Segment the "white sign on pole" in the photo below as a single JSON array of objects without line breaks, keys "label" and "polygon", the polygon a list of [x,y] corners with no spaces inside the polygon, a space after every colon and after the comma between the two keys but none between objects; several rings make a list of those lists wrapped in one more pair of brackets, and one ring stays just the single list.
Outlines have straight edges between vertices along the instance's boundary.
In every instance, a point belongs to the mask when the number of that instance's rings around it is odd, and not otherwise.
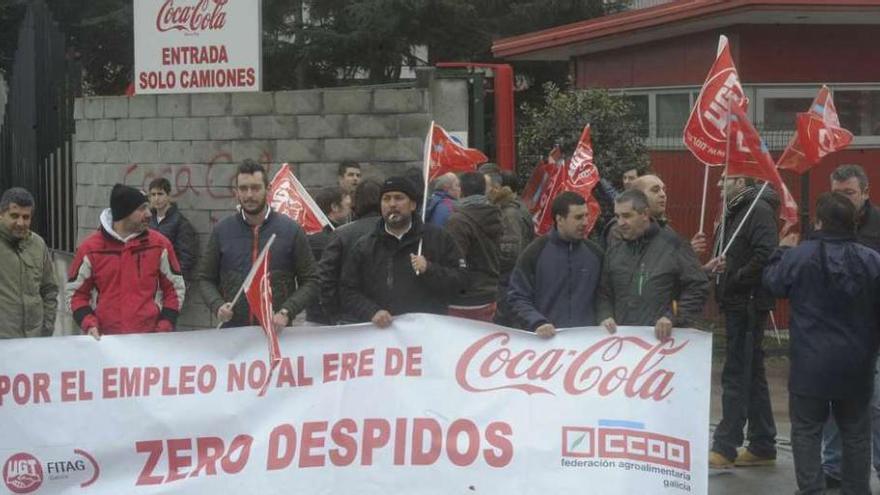
[{"label": "white sign on pole", "polygon": [[134,85],[136,94],[158,94],[261,91],[261,0],[133,0],[135,55]]},{"label": "white sign on pole", "polygon": [[267,377],[265,338],[258,327],[163,334],[107,336],[98,341],[86,336],[0,341],[0,493],[107,494],[382,494],[444,495],[453,493],[524,494],[567,493],[705,495],[707,491],[711,333],[675,328],[672,341],[659,342],[648,327],[622,327],[613,335],[598,327],[567,329],[548,341],[529,333],[451,317],[419,314],[397,316],[389,329],[380,330],[368,324],[333,327],[288,328],[279,335],[283,358],[264,396],[257,395]]}]

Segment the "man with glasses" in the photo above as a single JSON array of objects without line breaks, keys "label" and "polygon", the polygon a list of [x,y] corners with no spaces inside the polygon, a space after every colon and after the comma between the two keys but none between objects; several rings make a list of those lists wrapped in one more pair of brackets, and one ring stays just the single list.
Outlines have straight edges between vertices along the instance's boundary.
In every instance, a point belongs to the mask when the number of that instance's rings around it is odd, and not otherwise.
[{"label": "man with glasses", "polygon": [[272,210],[267,203],[268,175],[263,166],[251,160],[245,160],[238,168],[234,184],[235,196],[239,204],[239,211],[220,221],[213,230],[206,252],[199,265],[198,277],[203,295],[211,310],[226,327],[246,326],[259,324],[256,316],[249,307],[245,297],[240,297],[233,307],[232,300],[246,277],[259,254],[274,233],[276,237],[270,249],[269,269],[272,289],[275,326],[279,328],[289,326],[296,315],[317,298],[318,290],[317,268],[304,231],[293,220]]}]

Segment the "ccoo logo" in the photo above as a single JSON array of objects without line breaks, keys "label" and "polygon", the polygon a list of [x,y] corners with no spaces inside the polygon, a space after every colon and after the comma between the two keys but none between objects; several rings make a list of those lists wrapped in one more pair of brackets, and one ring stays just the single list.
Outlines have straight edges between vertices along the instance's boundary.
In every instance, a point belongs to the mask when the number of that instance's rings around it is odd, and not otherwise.
[{"label": "ccoo logo", "polygon": [[17,453],[8,458],[3,467],[3,480],[7,488],[14,493],[19,494],[27,494],[35,491],[42,485],[43,479],[43,469],[39,461],[32,455],[25,453]]}]

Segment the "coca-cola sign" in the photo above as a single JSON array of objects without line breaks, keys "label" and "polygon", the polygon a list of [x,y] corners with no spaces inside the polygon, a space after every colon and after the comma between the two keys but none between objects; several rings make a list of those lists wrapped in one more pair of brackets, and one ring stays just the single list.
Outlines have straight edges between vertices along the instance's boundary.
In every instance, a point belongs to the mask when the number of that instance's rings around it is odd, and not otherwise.
[{"label": "coca-cola sign", "polygon": [[165,0],[157,15],[156,22],[156,27],[159,32],[174,30],[193,32],[222,29],[226,22],[226,14],[224,9],[229,0],[199,0],[194,4],[186,5],[176,4],[174,0]]},{"label": "coca-cola sign", "polygon": [[133,5],[134,20],[135,70],[133,88],[135,94],[158,94],[259,91],[261,87],[261,0],[134,0]]},{"label": "coca-cola sign", "polygon": [[510,336],[504,332],[497,332],[477,340],[463,352],[456,366],[456,381],[467,392],[480,393],[504,390],[519,390],[527,394],[576,395],[591,393],[601,396],[622,395],[626,398],[659,401],[666,399],[673,391],[674,372],[663,366],[665,360],[681,351],[688,345],[688,341],[677,343],[673,340],[665,342],[647,340],[632,336],[609,336],[584,349],[569,349],[557,348],[539,352],[528,348],[516,350],[509,346]]}]

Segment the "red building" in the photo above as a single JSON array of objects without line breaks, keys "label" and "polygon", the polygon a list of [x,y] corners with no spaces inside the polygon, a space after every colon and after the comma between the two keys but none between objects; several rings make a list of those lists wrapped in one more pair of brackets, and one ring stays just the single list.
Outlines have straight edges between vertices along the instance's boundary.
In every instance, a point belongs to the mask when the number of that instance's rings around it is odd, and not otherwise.
[{"label": "red building", "polygon": [[[644,123],[643,132],[650,149],[652,167],[665,179],[670,193],[669,215],[677,230],[687,237],[698,230],[703,168],[682,145],[682,130],[716,52],[719,35],[727,35],[745,92],[751,101],[749,113],[774,155],[779,156],[793,132],[796,112],[806,111],[822,83],[832,88],[842,124],[857,136],[850,148],[827,158],[803,180],[787,172],[783,174],[797,200],[808,186],[810,199],[829,188],[829,173],[840,163],[858,163],[865,167],[871,180],[873,197],[880,201],[880,51],[880,0],[651,0],[642,2],[643,7],[608,16],[496,41],[492,47],[496,57],[508,60],[551,60],[568,61],[577,88],[606,88],[630,97]],[[714,218],[718,200],[712,201],[709,218]],[[721,169],[713,169],[712,184],[716,181]],[[717,198],[717,188],[710,187],[710,197]]]}]

